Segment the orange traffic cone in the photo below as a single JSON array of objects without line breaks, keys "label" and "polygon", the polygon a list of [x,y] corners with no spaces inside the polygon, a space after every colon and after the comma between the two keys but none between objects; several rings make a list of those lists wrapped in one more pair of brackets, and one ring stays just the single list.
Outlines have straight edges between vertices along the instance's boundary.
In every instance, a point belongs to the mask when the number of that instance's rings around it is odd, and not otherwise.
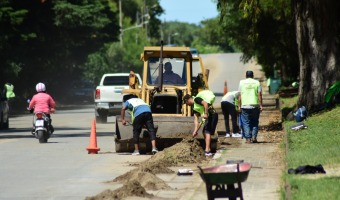
[{"label": "orange traffic cone", "polygon": [[90,141],[89,145],[87,149],[88,150],[88,154],[98,154],[98,151],[100,151],[100,148],[97,148],[96,130],[96,122],[93,118],[91,130]]},{"label": "orange traffic cone", "polygon": [[227,83],[226,79],[224,82],[224,95],[228,92]]}]

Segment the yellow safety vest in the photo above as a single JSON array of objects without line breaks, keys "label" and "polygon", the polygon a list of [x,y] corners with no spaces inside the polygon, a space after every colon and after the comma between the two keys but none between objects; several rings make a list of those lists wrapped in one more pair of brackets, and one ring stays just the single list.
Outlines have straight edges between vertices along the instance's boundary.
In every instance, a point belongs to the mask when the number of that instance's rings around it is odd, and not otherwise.
[{"label": "yellow safety vest", "polygon": [[234,91],[230,93],[234,94],[233,95],[235,100],[234,106],[235,104],[236,111],[238,108],[238,96],[235,95],[239,92],[238,91]]},{"label": "yellow safety vest", "polygon": [[15,94],[13,90],[14,90],[14,86],[11,84],[5,84],[6,92],[6,96],[8,99],[16,97],[15,96]]},{"label": "yellow safety vest", "polygon": [[[213,104],[215,100],[215,96],[213,92],[209,90],[205,90],[200,92],[199,92],[196,97],[193,97],[193,99],[197,98],[198,97],[202,98],[204,101],[211,105]],[[195,111],[201,114],[201,115],[205,114],[204,111],[204,106],[199,104],[197,104],[194,100],[194,109],[193,107],[194,111]]]},{"label": "yellow safety vest", "polygon": [[240,90],[242,99],[241,100],[242,106],[244,105],[248,105],[255,106],[259,105],[258,98],[258,91],[260,87],[260,85],[259,81],[256,80],[251,78],[246,78],[248,79],[242,80],[240,82]]}]

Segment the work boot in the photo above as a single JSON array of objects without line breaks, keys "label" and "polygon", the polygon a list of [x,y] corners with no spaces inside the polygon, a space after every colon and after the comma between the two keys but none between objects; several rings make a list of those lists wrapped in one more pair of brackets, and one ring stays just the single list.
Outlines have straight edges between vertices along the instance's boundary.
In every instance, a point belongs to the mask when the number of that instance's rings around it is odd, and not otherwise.
[{"label": "work boot", "polygon": [[255,136],[252,140],[252,143],[257,143],[258,142],[256,137]]},{"label": "work boot", "polygon": [[251,143],[251,139],[246,139],[246,143],[249,144]]},{"label": "work boot", "polygon": [[152,150],[152,154],[154,154],[158,153],[158,149],[157,148],[153,148]]}]

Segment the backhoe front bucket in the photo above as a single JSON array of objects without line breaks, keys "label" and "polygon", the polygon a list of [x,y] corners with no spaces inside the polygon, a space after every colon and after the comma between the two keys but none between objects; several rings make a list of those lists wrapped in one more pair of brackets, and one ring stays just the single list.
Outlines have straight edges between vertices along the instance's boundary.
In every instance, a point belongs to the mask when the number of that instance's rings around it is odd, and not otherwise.
[{"label": "backhoe front bucket", "polygon": [[[173,145],[179,142],[185,138],[193,138],[192,134],[194,127],[194,117],[170,116],[153,116],[153,119],[156,131],[156,138],[157,148],[160,150]],[[132,124],[122,125],[121,120],[121,116],[116,116],[115,134],[115,138],[116,152],[132,152],[134,149],[133,132],[133,128]],[[141,135],[140,133],[139,147],[141,151],[151,151],[151,143],[150,139],[149,134],[146,128],[143,128]],[[200,141],[202,148],[205,145],[204,138],[202,133],[203,125],[199,129],[199,135],[195,137]],[[216,150],[217,137],[212,136],[211,147],[213,152]],[[125,120],[131,122],[131,118],[125,116]]]}]

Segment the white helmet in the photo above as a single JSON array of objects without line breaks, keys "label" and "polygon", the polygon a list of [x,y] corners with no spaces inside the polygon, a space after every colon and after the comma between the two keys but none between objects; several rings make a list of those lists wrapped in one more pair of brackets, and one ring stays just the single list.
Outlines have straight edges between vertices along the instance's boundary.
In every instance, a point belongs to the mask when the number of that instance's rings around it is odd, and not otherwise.
[{"label": "white helmet", "polygon": [[38,83],[36,86],[36,91],[39,92],[45,92],[46,90],[45,84],[43,83]]}]

